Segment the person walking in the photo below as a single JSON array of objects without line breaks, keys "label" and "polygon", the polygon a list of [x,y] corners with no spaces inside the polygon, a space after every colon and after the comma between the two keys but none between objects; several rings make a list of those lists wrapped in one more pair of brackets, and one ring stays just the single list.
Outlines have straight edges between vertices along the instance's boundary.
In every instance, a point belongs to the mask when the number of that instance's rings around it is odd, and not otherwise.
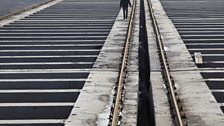
[{"label": "person walking", "polygon": [[120,7],[124,8],[123,9],[123,18],[126,19],[127,19],[128,15],[128,4],[131,8],[131,4],[130,0],[120,0]]}]

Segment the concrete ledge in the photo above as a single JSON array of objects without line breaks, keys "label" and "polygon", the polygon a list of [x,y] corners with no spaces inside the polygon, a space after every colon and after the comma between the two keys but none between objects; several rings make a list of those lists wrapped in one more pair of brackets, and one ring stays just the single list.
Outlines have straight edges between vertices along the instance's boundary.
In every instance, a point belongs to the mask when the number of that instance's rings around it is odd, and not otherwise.
[{"label": "concrete ledge", "polygon": [[124,86],[124,93],[125,91],[124,100],[123,115],[121,123],[122,126],[137,126],[138,105],[138,100],[139,82],[139,77],[138,60],[138,56],[139,38],[139,15],[140,7],[139,9],[140,4],[138,0],[137,0],[136,7],[135,18],[134,22],[133,35],[131,41],[131,43],[129,55],[129,62],[127,68],[126,82]]},{"label": "concrete ledge", "polygon": [[119,67],[121,63],[121,57],[125,41],[128,24],[128,20],[123,20],[122,12],[121,10],[117,17],[109,35],[108,36],[102,49],[91,71],[83,89],[81,92],[79,97],[68,119],[65,123],[65,126],[104,126],[108,125],[109,121],[110,109],[112,103],[113,97],[113,91],[114,87],[117,82],[119,70]]},{"label": "concrete ledge", "polygon": [[187,117],[187,121],[189,126],[219,126],[224,125],[224,117],[222,112],[203,79],[188,51],[186,47],[174,26],[171,21],[167,16],[159,0],[152,0],[153,6],[156,16],[159,27],[166,50],[167,55],[169,64],[170,64],[171,74],[175,82],[178,89],[178,93],[180,97],[184,107],[185,112]]},{"label": "concrete ledge", "polygon": [[164,82],[162,78],[161,69],[159,58],[158,49],[156,40],[150,16],[147,0],[145,0],[145,5],[146,19],[148,38],[148,44],[150,59],[150,68],[151,74],[150,78],[152,86],[153,96],[155,111],[155,117],[156,125],[159,126],[173,126],[173,124],[170,112],[170,108],[168,100],[165,89],[164,88]]}]

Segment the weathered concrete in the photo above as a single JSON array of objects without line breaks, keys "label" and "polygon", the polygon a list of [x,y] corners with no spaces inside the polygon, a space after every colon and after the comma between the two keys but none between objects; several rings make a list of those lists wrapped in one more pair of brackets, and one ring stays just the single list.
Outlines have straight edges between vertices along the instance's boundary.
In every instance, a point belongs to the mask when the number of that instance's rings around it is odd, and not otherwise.
[{"label": "weathered concrete", "polygon": [[109,35],[106,40],[101,52],[96,61],[93,68],[90,73],[86,83],[70,115],[68,120],[66,121],[65,126],[96,126],[94,125],[104,126],[108,124],[109,122],[110,108],[112,103],[113,95],[113,89],[118,79],[119,67],[118,67],[121,63],[121,58],[126,35],[128,24],[128,20],[123,20],[122,11],[120,12]]},{"label": "weathered concrete", "polygon": [[123,123],[120,125],[127,126],[133,126],[137,125],[138,101],[139,81],[138,56],[139,38],[139,18],[140,6],[140,2],[137,0],[136,7],[136,9],[134,23],[133,33],[131,41],[129,56],[129,62],[127,67],[127,71],[126,82],[124,86],[124,100],[123,115],[121,123]]},{"label": "weathered concrete", "polygon": [[145,6],[146,18],[146,22],[148,37],[148,41],[149,47],[148,45],[149,50],[150,60],[150,65],[151,75],[150,77],[152,86],[153,96],[155,111],[155,115],[156,125],[159,126],[172,126],[173,124],[172,119],[170,114],[169,103],[167,98],[166,91],[164,87],[164,83],[162,78],[161,69],[159,58],[158,50],[157,48],[157,44],[153,28],[150,16],[147,0],[145,0]]},{"label": "weathered concrete", "polygon": [[157,20],[164,44],[166,51],[167,56],[171,71],[171,74],[175,82],[178,89],[178,93],[180,97],[186,114],[187,120],[189,126],[219,126],[224,125],[224,117],[222,112],[203,79],[200,74],[188,51],[174,26],[171,21],[167,16],[159,0],[152,0],[154,12],[155,12]]}]

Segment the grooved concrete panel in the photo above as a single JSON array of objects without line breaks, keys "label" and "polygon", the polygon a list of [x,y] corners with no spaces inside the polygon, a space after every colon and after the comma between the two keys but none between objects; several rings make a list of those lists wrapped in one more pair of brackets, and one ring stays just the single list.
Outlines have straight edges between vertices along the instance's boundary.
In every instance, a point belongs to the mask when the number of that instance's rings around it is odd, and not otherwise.
[{"label": "grooved concrete panel", "polygon": [[0,17],[8,14],[20,9],[23,9],[33,5],[36,4],[46,1],[48,0],[16,0],[16,3],[15,0],[0,0]]},{"label": "grooved concrete panel", "polygon": [[119,11],[119,0],[112,1],[104,0],[93,0],[89,1],[75,0],[55,0],[55,1],[28,12],[25,12],[20,15],[14,16],[9,19],[0,22],[0,93],[0,125],[33,126],[62,126],[69,117],[72,110],[81,92],[88,81],[88,75],[92,72],[93,66],[112,27]]}]

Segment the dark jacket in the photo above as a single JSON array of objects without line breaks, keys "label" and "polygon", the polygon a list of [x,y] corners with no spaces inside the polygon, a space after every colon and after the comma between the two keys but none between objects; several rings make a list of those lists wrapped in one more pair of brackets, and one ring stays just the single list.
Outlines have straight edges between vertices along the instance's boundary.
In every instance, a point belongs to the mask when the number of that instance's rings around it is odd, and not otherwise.
[{"label": "dark jacket", "polygon": [[120,3],[120,7],[126,7],[127,9],[128,5],[131,7],[131,3],[130,0],[121,0]]}]

